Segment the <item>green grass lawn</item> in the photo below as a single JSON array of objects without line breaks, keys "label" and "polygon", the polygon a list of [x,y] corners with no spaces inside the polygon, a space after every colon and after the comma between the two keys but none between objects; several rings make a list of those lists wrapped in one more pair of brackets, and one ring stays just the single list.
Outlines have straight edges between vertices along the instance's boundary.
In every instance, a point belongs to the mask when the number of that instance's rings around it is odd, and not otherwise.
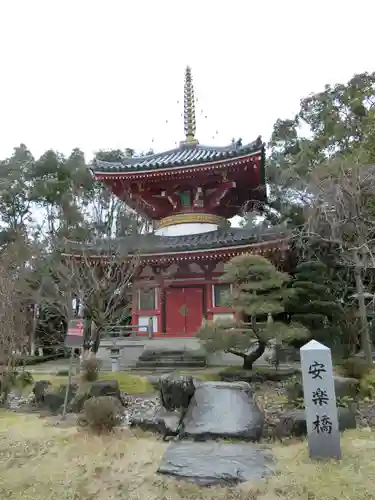
[{"label": "green grass lawn", "polygon": [[[120,372],[109,372],[101,371],[99,375],[99,380],[117,380],[121,391],[130,394],[144,394],[153,393],[155,390],[148,380],[146,376],[124,371]],[[190,374],[195,378],[204,381],[219,381],[220,379],[218,373],[221,369],[214,369],[210,368],[192,372],[187,370],[178,371],[175,373],[186,374]],[[67,383],[68,376],[64,375],[46,374],[33,374],[34,381],[41,380],[49,380],[55,387]],[[79,375],[75,375],[72,379],[74,383],[79,381]]]},{"label": "green grass lawn", "polygon": [[277,459],[277,473],[270,478],[253,483],[246,483],[233,489],[216,487],[207,489],[157,475],[155,471],[168,444],[150,435],[123,429],[109,435],[93,436],[72,426],[56,425],[56,419],[42,419],[32,415],[21,415],[3,411],[0,415],[0,498],[10,500],[222,500],[368,500],[374,499],[375,469],[375,440],[373,434],[366,430],[349,431],[342,436],[343,459],[339,462],[316,462],[308,459],[306,442],[287,445],[273,445],[272,450]]},{"label": "green grass lawn", "polygon": [[[147,378],[125,372],[100,372],[99,376],[99,380],[117,380],[121,391],[130,394],[146,394],[155,392],[153,386],[148,382]],[[44,374],[33,374],[34,381],[41,380],[49,380],[53,385],[58,387],[61,384],[66,384],[68,380],[67,376]],[[72,382],[79,382],[79,376],[77,375],[72,378]]]}]

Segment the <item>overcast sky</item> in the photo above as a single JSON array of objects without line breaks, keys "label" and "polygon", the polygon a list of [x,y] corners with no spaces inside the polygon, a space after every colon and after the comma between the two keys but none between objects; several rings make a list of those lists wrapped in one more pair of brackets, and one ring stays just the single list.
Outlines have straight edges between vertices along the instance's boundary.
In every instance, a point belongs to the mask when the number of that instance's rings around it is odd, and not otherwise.
[{"label": "overcast sky", "polygon": [[0,158],[10,154],[14,145],[24,142],[36,156],[50,147],[68,154],[73,147],[81,147],[89,158],[97,149],[130,147],[140,151],[152,148],[156,151],[173,148],[183,138],[182,107],[184,70],[187,64],[191,65],[198,99],[197,120],[197,136],[201,143],[225,145],[234,137],[249,141],[261,134],[267,140],[276,118],[292,116],[298,109],[300,98],[323,88],[325,83],[345,82],[356,72],[375,70],[374,44],[371,24],[375,14],[375,2],[362,0],[347,3],[334,0],[317,0],[313,2],[266,0],[199,1],[159,0],[1,0],[0,8]]}]

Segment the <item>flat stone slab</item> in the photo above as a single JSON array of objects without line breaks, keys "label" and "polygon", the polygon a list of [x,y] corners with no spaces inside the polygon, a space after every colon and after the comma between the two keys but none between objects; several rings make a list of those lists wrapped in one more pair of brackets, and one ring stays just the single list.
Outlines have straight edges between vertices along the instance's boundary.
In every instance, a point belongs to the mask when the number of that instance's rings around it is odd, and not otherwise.
[{"label": "flat stone slab", "polygon": [[181,441],[171,443],[165,453],[157,472],[161,474],[167,475],[203,486],[222,485],[232,485],[253,480],[258,480],[272,474],[275,462],[274,458],[268,449],[257,445],[248,443],[244,444],[216,442],[197,442]]}]

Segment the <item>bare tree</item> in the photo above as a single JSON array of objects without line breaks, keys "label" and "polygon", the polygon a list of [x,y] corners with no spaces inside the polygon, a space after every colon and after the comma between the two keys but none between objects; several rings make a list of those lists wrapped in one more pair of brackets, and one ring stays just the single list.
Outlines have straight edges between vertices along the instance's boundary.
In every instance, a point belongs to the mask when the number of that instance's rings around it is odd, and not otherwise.
[{"label": "bare tree", "polygon": [[317,168],[312,174],[310,187],[315,195],[308,209],[307,226],[309,234],[314,236],[318,235],[321,239],[329,242],[336,247],[342,265],[348,266],[354,270],[361,328],[361,344],[367,363],[372,365],[372,349],[366,311],[364,282],[368,281],[375,268],[374,252],[375,248],[375,167],[371,165],[363,165],[358,161],[349,162],[338,159],[321,168]]},{"label": "bare tree", "polygon": [[15,367],[20,356],[27,352],[28,342],[27,328],[29,320],[29,308],[31,296],[31,290],[28,283],[28,271],[23,262],[20,263],[17,259],[19,255],[11,247],[7,251],[2,253],[0,259],[0,362],[1,366],[0,379],[0,403],[5,405],[8,395],[14,374]]},{"label": "bare tree", "polygon": [[[84,352],[97,352],[103,335],[108,327],[119,323],[121,319],[130,314],[132,299],[132,280],[140,266],[139,256],[135,255],[122,255],[113,247],[113,240],[108,239],[106,249],[101,251],[101,256],[94,255],[82,247],[73,253],[62,254],[58,260],[54,258],[48,273],[43,273],[40,300],[52,304],[66,318],[67,322],[78,313],[78,309],[82,310],[82,314],[91,324],[91,329],[85,329],[84,344]],[[76,311],[72,311],[74,302]]]}]

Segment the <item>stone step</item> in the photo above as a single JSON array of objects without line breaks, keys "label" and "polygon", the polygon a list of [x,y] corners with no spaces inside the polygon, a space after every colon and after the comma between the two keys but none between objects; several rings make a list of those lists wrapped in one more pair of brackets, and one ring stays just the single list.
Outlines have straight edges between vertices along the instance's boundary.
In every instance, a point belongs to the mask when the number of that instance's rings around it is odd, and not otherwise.
[{"label": "stone step", "polygon": [[181,355],[187,357],[200,357],[204,356],[204,353],[194,353],[181,351],[175,352],[177,351],[168,352],[170,351],[157,352],[147,351],[143,351],[141,355],[144,356],[152,356],[150,357],[159,356],[179,356]]},{"label": "stone step", "polygon": [[193,374],[195,370],[197,371],[202,370],[205,366],[193,366],[195,367],[187,366],[166,365],[164,366],[146,366],[142,367],[138,366],[134,368],[132,368],[132,372],[141,374],[142,373],[162,373],[160,374],[169,373],[173,373],[181,371],[188,371],[192,370]]},{"label": "stone step", "polygon": [[146,369],[159,368],[157,367],[164,368],[181,368],[198,367],[202,367],[202,368],[206,366],[206,360],[198,360],[194,361],[188,360],[183,360],[178,362],[172,363],[168,360],[161,360],[145,361],[139,360],[136,365],[136,369]]},{"label": "stone step", "polygon": [[206,358],[205,357],[201,358],[189,358],[179,357],[175,356],[177,357],[158,357],[150,359],[151,358],[144,358],[140,357],[138,361],[147,362],[153,363],[161,360],[171,362],[169,363],[189,362],[194,363],[196,362],[201,363],[205,363],[206,362]]},{"label": "stone step", "polygon": [[144,351],[140,356],[136,364],[136,369],[145,370],[156,370],[154,369],[174,370],[182,368],[202,368],[206,366],[206,357],[204,353],[186,349],[167,349],[157,348],[153,349],[149,348]]},{"label": "stone step", "polygon": [[157,356],[166,355],[180,355],[182,354],[188,356],[204,356],[204,353],[201,351],[190,349],[166,349],[158,348],[154,349],[150,348],[147,348],[142,354],[142,356],[149,355],[159,355]]},{"label": "stone step", "polygon": [[[150,372],[152,372],[152,374],[161,374],[159,375],[178,372],[180,368],[179,367],[171,366],[167,366],[165,367],[139,367],[133,368],[132,367],[131,372],[136,374],[137,373],[140,375],[146,376],[148,377]],[[190,367],[189,370],[191,369],[194,374],[194,370],[199,371],[201,370],[201,367],[193,368]],[[184,367],[180,369],[182,370],[186,370],[186,366],[184,369]]]},{"label": "stone step", "polygon": [[206,356],[201,353],[197,353],[186,351],[159,351],[161,352],[155,351],[156,352],[150,351],[145,351],[140,355],[139,360],[145,361],[150,360],[166,359],[177,360],[205,360]]},{"label": "stone step", "polygon": [[185,351],[160,351],[162,352],[155,351],[157,352],[149,351],[143,351],[141,355],[144,356],[152,356],[150,357],[157,356],[177,356],[181,355],[187,357],[202,357],[206,354],[198,352],[199,353],[197,353]]}]

